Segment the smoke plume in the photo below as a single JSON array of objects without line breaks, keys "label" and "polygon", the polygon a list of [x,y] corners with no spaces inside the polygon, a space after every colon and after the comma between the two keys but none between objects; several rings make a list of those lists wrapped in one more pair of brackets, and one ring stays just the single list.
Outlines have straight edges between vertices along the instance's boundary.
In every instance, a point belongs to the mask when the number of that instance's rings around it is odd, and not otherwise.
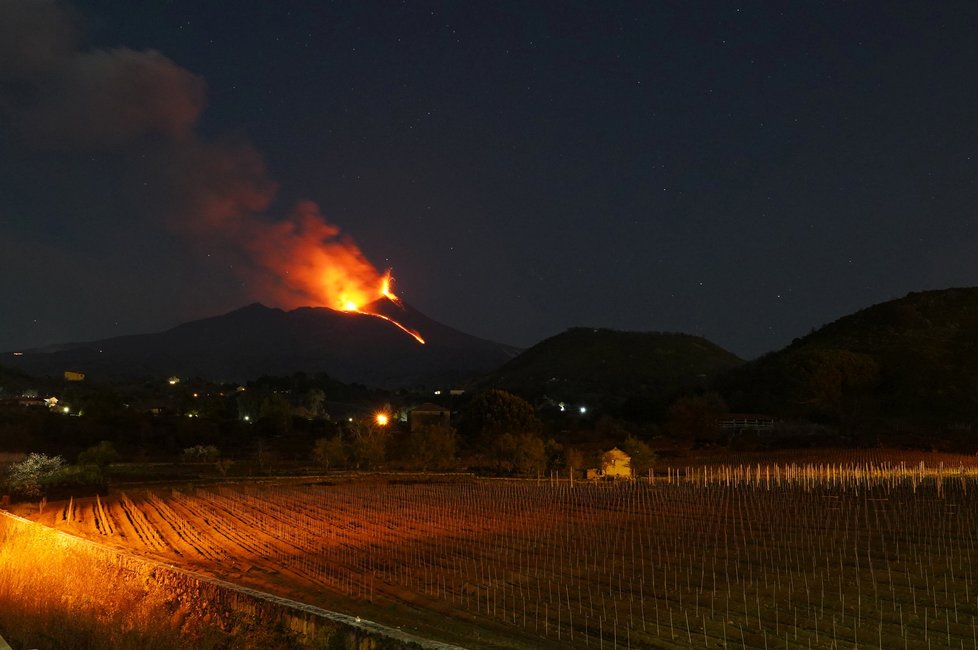
[{"label": "smoke plume", "polygon": [[0,117],[25,147],[47,151],[106,151],[133,161],[140,173],[153,179],[154,209],[167,227],[186,235],[200,250],[222,245],[238,252],[248,263],[234,267],[248,283],[253,298],[287,307],[311,303],[339,308],[354,295],[357,303],[374,298],[382,276],[352,241],[324,219],[315,203],[304,201],[278,220],[267,214],[278,187],[268,174],[262,156],[247,141],[206,138],[195,129],[206,102],[205,81],[157,51],[122,48],[102,49],[86,47],[74,10],[54,0],[0,0]]}]

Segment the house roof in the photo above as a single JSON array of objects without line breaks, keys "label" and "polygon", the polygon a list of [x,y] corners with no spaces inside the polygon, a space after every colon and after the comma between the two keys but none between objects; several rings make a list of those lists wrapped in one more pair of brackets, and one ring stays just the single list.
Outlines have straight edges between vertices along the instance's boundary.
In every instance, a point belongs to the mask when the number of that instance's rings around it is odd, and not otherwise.
[{"label": "house roof", "polygon": [[424,403],[410,410],[411,413],[441,413],[451,411],[447,408],[430,402],[428,403]]}]

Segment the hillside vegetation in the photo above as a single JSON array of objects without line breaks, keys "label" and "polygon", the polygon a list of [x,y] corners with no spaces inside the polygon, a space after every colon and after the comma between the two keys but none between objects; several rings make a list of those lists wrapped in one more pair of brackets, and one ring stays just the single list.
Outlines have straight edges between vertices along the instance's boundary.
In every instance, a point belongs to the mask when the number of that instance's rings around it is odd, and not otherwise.
[{"label": "hillside vegetation", "polygon": [[783,416],[809,417],[834,420],[848,426],[882,428],[906,425],[933,425],[967,430],[978,420],[978,287],[907,294],[904,298],[879,304],[842,318],[794,342],[786,348],[726,373],[717,384],[731,405],[742,410],[759,410]]},{"label": "hillside vegetation", "polygon": [[705,385],[718,373],[744,363],[738,357],[701,337],[678,333],[632,332],[587,328],[573,328],[533,346],[502,366],[481,382],[482,387],[502,388],[535,400],[545,397],[568,402],[585,402],[627,415],[656,415],[679,391]]},{"label": "hillside vegetation", "polygon": [[0,366],[0,395],[7,393],[12,394],[16,394],[25,388],[30,387],[36,383],[31,376],[19,370],[2,366]]}]

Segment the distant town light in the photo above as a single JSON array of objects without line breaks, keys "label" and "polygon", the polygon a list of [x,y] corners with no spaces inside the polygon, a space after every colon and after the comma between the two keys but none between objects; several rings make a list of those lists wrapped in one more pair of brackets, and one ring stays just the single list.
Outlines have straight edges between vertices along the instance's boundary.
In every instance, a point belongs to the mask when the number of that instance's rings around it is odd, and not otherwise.
[{"label": "distant town light", "polygon": [[168,384],[172,386],[172,385],[176,385],[180,383],[180,378],[176,376],[170,376],[168,380]]},{"label": "distant town light", "polygon": [[242,417],[245,422],[250,422],[251,418],[250,419],[250,415],[246,415]]},{"label": "distant town light", "polygon": [[434,393],[436,395],[441,395],[442,393],[442,391],[440,390],[435,390]]},{"label": "distant town light", "polygon": [[582,406],[579,407],[579,411],[581,415],[586,414],[587,410],[587,407],[582,405]]},{"label": "distant town light", "polygon": [[66,406],[62,408],[62,412],[66,414],[67,414],[70,412],[70,408],[67,406]]}]

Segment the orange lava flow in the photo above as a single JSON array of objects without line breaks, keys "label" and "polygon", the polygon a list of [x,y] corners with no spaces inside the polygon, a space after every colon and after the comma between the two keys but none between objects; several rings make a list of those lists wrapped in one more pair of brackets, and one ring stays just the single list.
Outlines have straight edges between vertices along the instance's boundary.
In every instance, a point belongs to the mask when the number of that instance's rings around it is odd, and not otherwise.
[{"label": "orange lava flow", "polygon": [[385,315],[372,312],[357,309],[353,310],[345,310],[382,319],[392,324],[404,332],[412,337],[421,344],[425,344],[425,341],[418,331],[409,328],[397,321]]},{"label": "orange lava flow", "polygon": [[[421,344],[425,344],[425,340],[418,331],[411,329],[394,319],[383,314],[363,309],[357,301],[352,299],[348,294],[341,297],[342,303],[340,310],[350,312],[371,316],[385,320],[400,329]],[[400,300],[393,292],[391,288],[393,280],[390,269],[381,278],[379,290],[380,296],[390,301],[396,305],[401,306]]]}]

